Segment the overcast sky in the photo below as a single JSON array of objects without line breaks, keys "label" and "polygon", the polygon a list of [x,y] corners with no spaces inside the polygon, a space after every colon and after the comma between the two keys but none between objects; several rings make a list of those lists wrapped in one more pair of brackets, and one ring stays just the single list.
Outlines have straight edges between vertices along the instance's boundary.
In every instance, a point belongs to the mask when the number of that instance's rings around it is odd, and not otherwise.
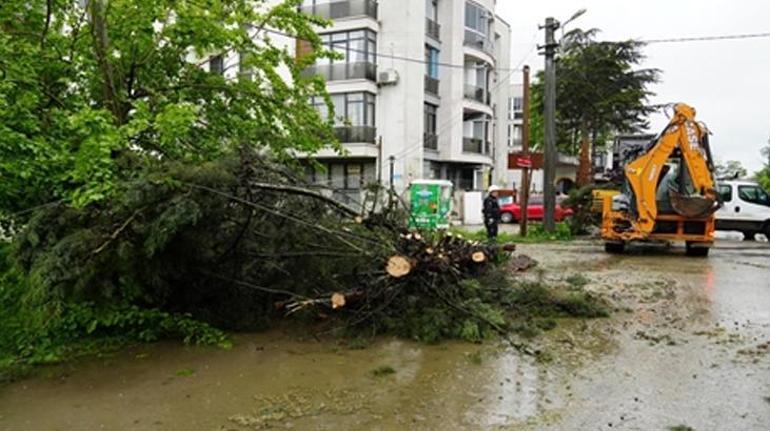
[{"label": "overcast sky", "polygon": [[[736,40],[658,44],[647,45],[644,50],[647,58],[643,66],[662,69],[662,81],[651,89],[658,94],[650,101],[657,103],[686,102],[696,108],[699,120],[704,121],[712,131],[711,142],[717,161],[738,160],[752,172],[762,168],[760,149],[770,138],[770,38]],[[533,1],[497,0],[497,13],[512,26],[513,47],[512,62],[514,67],[522,60],[536,71],[543,68],[543,59],[532,46],[543,43],[544,34],[537,27],[549,15],[563,22],[582,7],[588,12],[570,24],[570,28],[599,28],[601,40],[652,39],[770,32],[770,0],[648,0],[642,1],[598,0],[547,0]],[[668,120],[662,113],[652,116],[652,131],[657,134]]]}]

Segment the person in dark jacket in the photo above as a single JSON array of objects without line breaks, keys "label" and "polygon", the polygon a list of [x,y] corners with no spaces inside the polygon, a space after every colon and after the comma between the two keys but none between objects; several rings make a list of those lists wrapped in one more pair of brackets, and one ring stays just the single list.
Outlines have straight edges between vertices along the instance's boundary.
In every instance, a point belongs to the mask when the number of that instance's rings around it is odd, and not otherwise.
[{"label": "person in dark jacket", "polygon": [[487,197],[483,200],[483,210],[484,224],[487,231],[487,235],[490,240],[496,239],[498,232],[498,225],[500,221],[500,216],[501,214],[498,200],[498,196],[500,188],[497,186],[492,185],[489,188]]}]

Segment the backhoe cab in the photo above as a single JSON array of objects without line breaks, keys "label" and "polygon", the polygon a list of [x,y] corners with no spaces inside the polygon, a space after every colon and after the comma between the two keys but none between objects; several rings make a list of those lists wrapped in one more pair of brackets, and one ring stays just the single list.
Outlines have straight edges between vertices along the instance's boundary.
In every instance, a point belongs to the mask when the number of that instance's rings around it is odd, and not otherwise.
[{"label": "backhoe cab", "polygon": [[605,242],[605,250],[614,253],[622,252],[629,241],[685,241],[688,255],[706,256],[714,240],[715,220],[714,213],[721,205],[714,184],[714,167],[708,140],[708,130],[704,124],[695,121],[695,109],[681,102],[673,107],[674,113],[669,123],[658,138],[641,150],[639,155],[625,165],[625,173],[621,194],[604,196],[602,208],[602,237]]}]

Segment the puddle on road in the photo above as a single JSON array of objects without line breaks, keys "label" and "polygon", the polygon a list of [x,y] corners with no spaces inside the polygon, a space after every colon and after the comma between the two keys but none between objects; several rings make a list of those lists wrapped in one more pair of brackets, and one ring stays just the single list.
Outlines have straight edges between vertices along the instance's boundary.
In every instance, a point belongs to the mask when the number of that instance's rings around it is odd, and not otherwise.
[{"label": "puddle on road", "polygon": [[168,342],[125,350],[109,358],[91,360],[46,370],[42,376],[0,388],[0,430],[202,430],[209,431],[267,429],[329,430],[600,429],[649,430],[684,424],[699,430],[720,429],[766,430],[770,421],[770,346],[770,272],[758,266],[767,264],[770,253],[767,249],[715,249],[709,259],[694,259],[675,254],[605,255],[598,244],[521,246],[520,250],[538,259],[553,279],[560,282],[571,272],[583,273],[591,282],[590,287],[632,307],[609,320],[564,322],[548,335],[548,352],[556,361],[544,362],[493,346],[454,342],[430,345],[386,338],[354,351],[332,340],[318,341],[279,331],[239,336],[232,351],[187,347]]},{"label": "puddle on road", "polygon": [[[537,362],[534,358],[486,346],[452,342],[431,346],[391,339],[380,341],[360,351],[335,347],[333,342],[292,341],[296,336],[273,332],[238,337],[236,348],[231,351],[210,351],[164,343],[124,351],[109,359],[91,360],[74,366],[48,370],[49,376],[31,379],[0,390],[0,430],[138,429],[179,430],[241,430],[266,428],[325,429],[447,429],[490,428],[530,419],[559,404],[554,387],[559,384],[559,377],[546,365]],[[379,367],[391,367],[395,373],[379,376],[372,372]]]}]

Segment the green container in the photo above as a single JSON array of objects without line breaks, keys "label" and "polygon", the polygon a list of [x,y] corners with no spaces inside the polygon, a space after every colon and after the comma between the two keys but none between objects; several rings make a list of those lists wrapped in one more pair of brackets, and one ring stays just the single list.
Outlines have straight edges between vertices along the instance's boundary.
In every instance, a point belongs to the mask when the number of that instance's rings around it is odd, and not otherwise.
[{"label": "green container", "polygon": [[449,219],[452,209],[453,184],[449,181],[443,180],[415,180],[410,186],[411,215],[410,220],[410,228],[434,230],[449,228]]}]

